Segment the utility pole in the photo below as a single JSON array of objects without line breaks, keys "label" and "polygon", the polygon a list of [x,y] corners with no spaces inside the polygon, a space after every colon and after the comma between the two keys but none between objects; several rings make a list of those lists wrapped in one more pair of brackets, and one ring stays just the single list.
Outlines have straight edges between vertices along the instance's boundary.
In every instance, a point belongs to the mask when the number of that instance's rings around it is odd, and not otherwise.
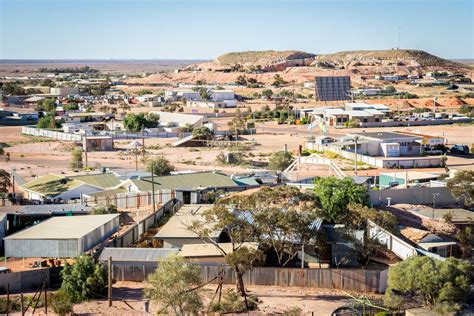
[{"label": "utility pole", "polygon": [[360,137],[356,136],[354,137],[355,147],[355,163],[354,170],[354,174],[356,177],[358,172],[357,157],[357,152],[358,138]]},{"label": "utility pole", "polygon": [[155,194],[154,176],[154,161],[152,158],[151,165],[151,170],[152,188],[152,195],[153,213],[157,212],[156,211]]},{"label": "utility pole", "polygon": [[112,258],[110,255],[108,258],[108,304],[110,308],[112,305]]},{"label": "utility pole", "polygon": [[47,289],[46,280],[44,284],[45,284],[44,292],[45,290],[44,294],[45,296],[44,300],[46,301],[44,301],[45,305],[45,314],[48,314],[48,302],[47,293]]},{"label": "utility pole", "polygon": [[87,170],[88,164],[88,160],[87,145],[87,134],[85,134],[84,137],[84,144],[85,160],[85,166]]}]

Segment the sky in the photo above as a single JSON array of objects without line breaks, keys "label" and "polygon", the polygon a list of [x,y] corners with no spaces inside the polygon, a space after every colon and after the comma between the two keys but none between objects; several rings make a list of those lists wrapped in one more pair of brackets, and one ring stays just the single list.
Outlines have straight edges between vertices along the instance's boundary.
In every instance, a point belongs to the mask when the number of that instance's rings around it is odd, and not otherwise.
[{"label": "sky", "polygon": [[401,48],[420,49],[445,58],[474,58],[474,0],[363,0],[327,1],[309,0],[135,0],[0,0],[0,59],[212,59],[226,52],[253,50],[299,50],[319,54],[350,50],[360,50],[391,49],[399,46],[399,33]]}]

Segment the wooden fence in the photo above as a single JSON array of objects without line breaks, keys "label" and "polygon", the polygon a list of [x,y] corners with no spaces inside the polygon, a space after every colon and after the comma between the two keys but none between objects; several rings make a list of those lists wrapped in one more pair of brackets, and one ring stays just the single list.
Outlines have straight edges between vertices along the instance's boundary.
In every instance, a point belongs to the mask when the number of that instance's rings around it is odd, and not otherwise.
[{"label": "wooden fence", "polygon": [[[342,290],[381,293],[385,292],[387,281],[387,270],[337,269],[284,268],[266,267],[259,267],[247,272],[244,276],[244,283],[248,285],[281,286],[279,287],[302,287],[315,288],[338,289]],[[156,265],[152,264],[144,265],[135,265],[131,264],[113,264],[113,279],[121,281],[134,281],[141,282],[156,269]],[[224,278],[224,284],[235,284],[236,280],[232,267],[218,265],[210,266],[201,265],[201,275],[204,282],[208,282],[217,276],[220,270],[223,269],[225,273]]]}]

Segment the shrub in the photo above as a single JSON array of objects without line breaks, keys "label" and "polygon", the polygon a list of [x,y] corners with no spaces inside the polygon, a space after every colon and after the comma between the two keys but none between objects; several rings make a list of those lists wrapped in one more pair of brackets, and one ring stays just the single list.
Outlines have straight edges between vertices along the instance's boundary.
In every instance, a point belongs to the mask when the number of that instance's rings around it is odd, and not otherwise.
[{"label": "shrub", "polygon": [[[232,289],[228,289],[223,295],[222,299],[220,303],[216,302],[212,304],[211,309],[212,312],[229,313],[238,313],[245,312],[246,308],[244,299],[235,291]],[[248,295],[247,299],[249,310],[256,310],[258,306],[258,298],[252,295]]]},{"label": "shrub", "polygon": [[106,272],[103,266],[97,263],[90,257],[86,255],[82,255],[75,258],[75,261],[73,265],[66,263],[61,273],[62,280],[61,291],[63,291],[70,296],[72,302],[80,302],[97,296],[104,292],[106,288]]},{"label": "shrub", "polygon": [[292,154],[286,151],[279,151],[281,152],[277,152],[273,153],[269,160],[269,169],[274,170],[282,171],[286,169],[292,162],[293,159]]},{"label": "shrub", "polygon": [[67,315],[72,313],[73,311],[73,305],[72,300],[70,295],[64,291],[59,291],[50,295],[50,305],[54,312],[58,314],[59,315]]}]

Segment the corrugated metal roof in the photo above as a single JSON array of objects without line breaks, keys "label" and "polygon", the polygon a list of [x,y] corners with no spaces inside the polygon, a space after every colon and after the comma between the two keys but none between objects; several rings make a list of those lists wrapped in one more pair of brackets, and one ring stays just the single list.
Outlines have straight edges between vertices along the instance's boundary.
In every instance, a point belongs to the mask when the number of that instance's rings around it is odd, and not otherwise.
[{"label": "corrugated metal roof", "polygon": [[5,240],[10,239],[33,239],[37,240],[46,239],[75,239],[80,238],[86,235],[90,232],[113,220],[119,216],[119,214],[106,214],[104,215],[91,215],[69,216],[52,217],[38,224],[20,231],[5,238]]},{"label": "corrugated metal roof", "polygon": [[102,188],[104,188],[102,189],[114,187],[120,184],[120,181],[115,174],[111,173],[102,173],[98,174],[92,174],[73,176],[69,178],[73,179],[78,180],[95,187]]},{"label": "corrugated metal roof", "polygon": [[46,204],[42,205],[26,205],[6,206],[0,207],[0,213],[8,213],[31,214],[58,214],[70,212],[77,213],[83,212],[84,213],[88,213],[91,211],[92,207],[79,204]]},{"label": "corrugated metal roof", "polygon": [[112,262],[157,262],[166,257],[173,254],[175,254],[180,250],[177,248],[104,248],[99,257],[99,261],[107,261],[108,257],[112,257]]},{"label": "corrugated metal roof", "polygon": [[83,182],[66,177],[50,173],[43,176],[37,179],[28,182],[22,187],[25,189],[41,194],[41,195],[53,197],[70,190],[75,188],[83,184]]},{"label": "corrugated metal roof", "polygon": [[[209,205],[206,204],[202,205],[186,205],[182,206],[180,210],[173,215],[168,221],[159,231],[154,237],[160,239],[173,238],[197,238],[199,237],[190,231],[186,228],[195,221],[204,222],[203,212],[213,207],[210,203]],[[214,231],[211,235],[215,238],[219,237],[222,231]]]},{"label": "corrugated metal roof", "polygon": [[[212,172],[199,172],[195,173],[181,174],[156,177],[154,178],[155,186],[155,190],[168,189],[189,189],[215,187],[234,187],[239,186],[230,177],[224,174]],[[151,177],[146,177],[139,179],[130,179],[137,186],[140,191],[152,191]]]}]

